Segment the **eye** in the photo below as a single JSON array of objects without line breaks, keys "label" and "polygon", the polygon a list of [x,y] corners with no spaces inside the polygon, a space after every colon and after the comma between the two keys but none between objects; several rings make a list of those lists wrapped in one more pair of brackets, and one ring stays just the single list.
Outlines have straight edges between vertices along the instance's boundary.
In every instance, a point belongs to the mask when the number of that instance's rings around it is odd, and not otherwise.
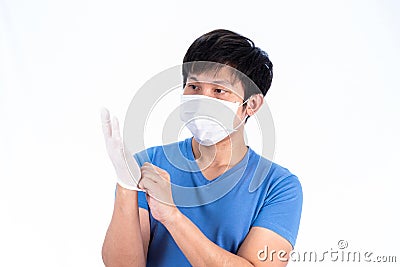
[{"label": "eye", "polygon": [[199,89],[198,86],[197,86],[193,84],[188,84],[187,87],[193,90],[198,90]]},{"label": "eye", "polygon": [[223,89],[217,88],[213,90],[216,92],[214,93],[221,94],[225,94],[227,91]]}]

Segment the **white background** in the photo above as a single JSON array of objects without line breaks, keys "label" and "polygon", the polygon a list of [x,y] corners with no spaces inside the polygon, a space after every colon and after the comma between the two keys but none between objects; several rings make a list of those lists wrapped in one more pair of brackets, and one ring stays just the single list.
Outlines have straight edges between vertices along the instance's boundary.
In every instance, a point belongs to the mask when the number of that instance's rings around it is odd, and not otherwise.
[{"label": "white background", "polygon": [[[246,1],[197,1],[192,3],[173,1],[100,1],[78,0],[62,1],[40,0],[34,1],[0,0],[0,266],[102,266],[101,247],[112,212],[115,185],[113,168],[105,151],[99,116],[99,107],[106,106],[122,120],[134,92],[147,80],[164,69],[179,64],[192,41],[202,34],[217,28],[227,28],[248,37],[269,53],[275,72],[272,87],[266,98],[274,117],[277,140],[274,160],[297,174],[303,184],[304,200],[302,219],[296,247],[297,251],[336,251],[338,239],[347,240],[351,251],[371,251],[378,255],[396,255],[400,262],[399,237],[398,152],[400,148],[399,106],[400,18],[400,1]],[[318,264],[291,263],[292,266],[329,266],[328,261]]]}]

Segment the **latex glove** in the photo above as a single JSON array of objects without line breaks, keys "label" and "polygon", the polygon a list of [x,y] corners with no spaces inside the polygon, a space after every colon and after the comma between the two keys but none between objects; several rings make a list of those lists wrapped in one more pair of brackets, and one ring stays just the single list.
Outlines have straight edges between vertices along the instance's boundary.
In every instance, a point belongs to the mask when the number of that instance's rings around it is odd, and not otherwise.
[{"label": "latex glove", "polygon": [[135,177],[132,176],[128,168],[124,154],[123,145],[121,136],[120,132],[118,119],[114,116],[111,122],[109,112],[106,108],[102,108],[101,113],[101,118],[104,137],[108,154],[112,162],[116,172],[117,176],[117,183],[121,186],[127,189],[131,190],[142,191],[137,185],[140,177],[140,168],[135,160],[133,158],[133,166],[132,173]]}]

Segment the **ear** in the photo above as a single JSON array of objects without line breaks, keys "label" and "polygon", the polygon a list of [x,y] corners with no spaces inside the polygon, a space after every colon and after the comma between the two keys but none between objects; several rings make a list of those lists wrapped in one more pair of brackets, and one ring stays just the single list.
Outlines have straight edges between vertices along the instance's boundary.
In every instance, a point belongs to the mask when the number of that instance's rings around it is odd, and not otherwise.
[{"label": "ear", "polygon": [[264,98],[262,94],[254,94],[256,95],[252,95],[249,99],[246,106],[246,112],[248,116],[251,116],[255,114],[261,107],[264,101]]}]

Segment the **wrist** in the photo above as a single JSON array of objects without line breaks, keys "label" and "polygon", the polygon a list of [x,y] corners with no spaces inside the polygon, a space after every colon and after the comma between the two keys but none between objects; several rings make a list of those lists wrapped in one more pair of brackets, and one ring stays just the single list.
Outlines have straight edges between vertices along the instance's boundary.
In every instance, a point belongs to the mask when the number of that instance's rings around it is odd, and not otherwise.
[{"label": "wrist", "polygon": [[176,206],[175,206],[170,214],[167,219],[161,222],[168,230],[171,230],[171,228],[176,226],[182,219],[184,216]]},{"label": "wrist", "polygon": [[125,214],[131,214],[132,212],[137,213],[138,211],[138,195],[137,191],[135,191],[124,188],[118,184],[117,183],[116,195],[114,205],[114,210],[116,210]]},{"label": "wrist", "polygon": [[129,198],[137,198],[137,191],[128,189],[122,186],[117,182],[116,191],[116,197]]}]

